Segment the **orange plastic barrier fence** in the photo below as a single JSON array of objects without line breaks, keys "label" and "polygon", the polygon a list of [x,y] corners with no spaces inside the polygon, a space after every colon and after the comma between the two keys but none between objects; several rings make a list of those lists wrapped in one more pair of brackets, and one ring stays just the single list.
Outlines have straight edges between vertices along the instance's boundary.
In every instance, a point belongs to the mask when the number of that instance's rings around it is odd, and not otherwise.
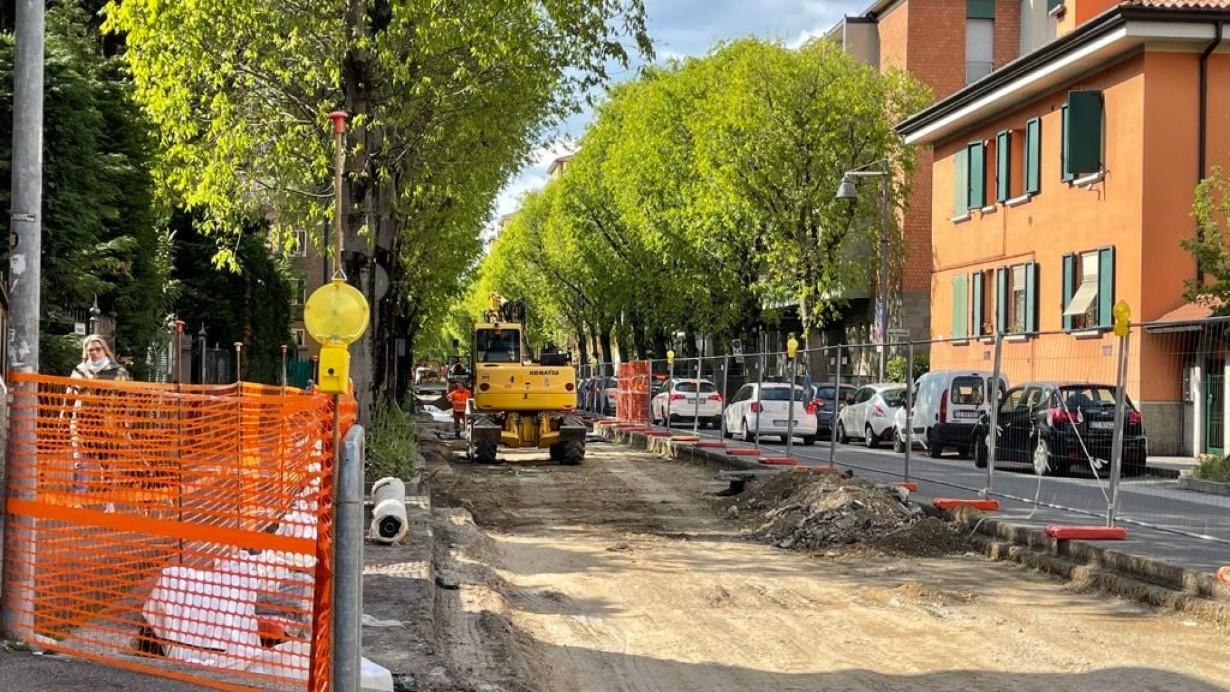
[{"label": "orange plastic barrier fence", "polygon": [[618,372],[618,384],[616,416],[621,421],[643,424],[649,424],[650,370],[649,361],[632,361],[620,364]]},{"label": "orange plastic barrier fence", "polygon": [[[330,594],[332,586],[333,409],[331,396],[252,384],[213,386],[102,382],[13,374],[11,473],[6,479],[5,606],[21,637],[38,646],[125,668],[217,688],[327,689],[330,670]],[[344,398],[341,413],[343,431],[354,421],[354,399]]]}]

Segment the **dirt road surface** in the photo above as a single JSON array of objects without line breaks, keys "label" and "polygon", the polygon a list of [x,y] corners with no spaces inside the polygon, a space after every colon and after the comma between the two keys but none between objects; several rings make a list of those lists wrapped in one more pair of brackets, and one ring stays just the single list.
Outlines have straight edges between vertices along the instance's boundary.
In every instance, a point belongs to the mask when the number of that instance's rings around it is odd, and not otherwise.
[{"label": "dirt road surface", "polygon": [[714,507],[713,493],[725,487],[714,471],[609,445],[593,444],[582,467],[562,467],[547,462],[544,455],[516,455],[498,466],[480,466],[435,454],[427,469],[439,518],[437,626],[452,673],[479,689],[688,691],[781,690],[1116,690],[1219,690],[1230,684],[1227,634],[1212,626],[1095,593],[1083,593],[1052,578],[969,554],[927,559],[859,551],[810,555],[752,542]]}]

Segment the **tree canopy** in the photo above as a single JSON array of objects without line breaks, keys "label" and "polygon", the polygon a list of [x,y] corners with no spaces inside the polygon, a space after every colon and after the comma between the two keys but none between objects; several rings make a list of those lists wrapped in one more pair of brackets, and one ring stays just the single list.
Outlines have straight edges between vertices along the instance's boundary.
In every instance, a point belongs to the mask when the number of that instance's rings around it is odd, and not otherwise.
[{"label": "tree canopy", "polygon": [[[855,60],[828,41],[818,39],[796,50],[749,38],[721,46],[705,57],[672,63],[612,89],[561,177],[527,196],[486,257],[474,292],[493,290],[525,300],[541,313],[537,318],[543,329],[568,335],[609,359],[615,340],[623,353],[663,352],[675,332],[705,333],[727,338],[749,335],[769,303],[799,304],[807,327],[820,327],[840,309],[847,294],[869,286],[879,262],[880,194],[861,194],[856,202],[834,198],[845,171],[886,158],[891,163],[889,223],[895,223],[908,192],[905,183],[914,167],[914,154],[893,131],[895,123],[927,102],[925,89],[897,70],[883,74]],[[900,232],[891,228],[890,260],[902,256]]]}]

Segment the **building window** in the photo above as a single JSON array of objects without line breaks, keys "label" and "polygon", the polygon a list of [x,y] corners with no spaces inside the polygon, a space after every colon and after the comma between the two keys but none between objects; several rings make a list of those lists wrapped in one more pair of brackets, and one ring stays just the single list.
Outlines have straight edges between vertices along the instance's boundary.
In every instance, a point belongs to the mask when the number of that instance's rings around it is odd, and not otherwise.
[{"label": "building window", "polygon": [[995,273],[996,281],[996,323],[1003,334],[1023,334],[1037,332],[1037,295],[1038,287],[1036,263],[1025,263],[997,269]]},{"label": "building window", "polygon": [[994,293],[993,282],[994,272],[989,270],[976,272],[970,275],[972,290],[971,302],[972,306],[971,320],[973,336],[978,337],[992,335],[994,331],[992,300]]},{"label": "building window", "polygon": [[953,339],[958,340],[964,339],[968,337],[967,324],[969,313],[967,307],[968,278],[966,274],[958,274],[952,278],[952,318],[951,335]]},{"label": "building window", "polygon": [[1113,303],[1114,281],[1114,247],[1066,255],[1063,259],[1063,286],[1064,296],[1063,326],[1065,330],[1083,330],[1109,327],[1111,323],[1111,307]]},{"label": "building window", "polygon": [[1063,124],[1062,143],[1063,173],[1065,181],[1086,175],[1103,171],[1104,136],[1104,112],[1102,91],[1073,91],[1068,94],[1062,117]]},{"label": "building window", "polygon": [[954,218],[959,219],[967,216],[970,209],[979,209],[986,205],[987,170],[986,143],[981,141],[969,143],[966,147],[957,152],[954,159]]},{"label": "building window", "polygon": [[308,240],[306,230],[298,229],[293,232],[293,239],[291,253],[292,257],[307,257],[307,252]]},{"label": "building window", "polygon": [[1026,194],[1034,195],[1040,193],[1041,169],[1041,118],[1034,118],[1026,122],[1024,148],[1024,169],[1023,174],[1024,190]]},{"label": "building window", "polygon": [[297,348],[303,348],[307,346],[305,330],[301,328],[292,329],[294,343]]},{"label": "building window", "polygon": [[291,286],[291,297],[292,305],[301,306],[305,304],[306,300],[306,281],[303,279],[293,279]]},{"label": "building window", "polygon": [[994,69],[994,16],[995,0],[967,0],[966,41],[965,47],[966,57],[966,84],[972,83],[990,74]]}]

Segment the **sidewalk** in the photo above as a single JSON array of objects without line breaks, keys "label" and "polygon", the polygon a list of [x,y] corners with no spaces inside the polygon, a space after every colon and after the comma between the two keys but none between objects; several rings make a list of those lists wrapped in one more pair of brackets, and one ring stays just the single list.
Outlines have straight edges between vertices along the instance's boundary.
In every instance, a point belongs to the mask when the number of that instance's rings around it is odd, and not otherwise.
[{"label": "sidewalk", "polygon": [[89,690],[93,692],[104,692],[112,690],[130,692],[184,692],[204,689],[196,686],[101,665],[62,655],[36,655],[29,652],[0,649],[0,690],[20,690],[24,692],[63,692],[67,690]]}]

